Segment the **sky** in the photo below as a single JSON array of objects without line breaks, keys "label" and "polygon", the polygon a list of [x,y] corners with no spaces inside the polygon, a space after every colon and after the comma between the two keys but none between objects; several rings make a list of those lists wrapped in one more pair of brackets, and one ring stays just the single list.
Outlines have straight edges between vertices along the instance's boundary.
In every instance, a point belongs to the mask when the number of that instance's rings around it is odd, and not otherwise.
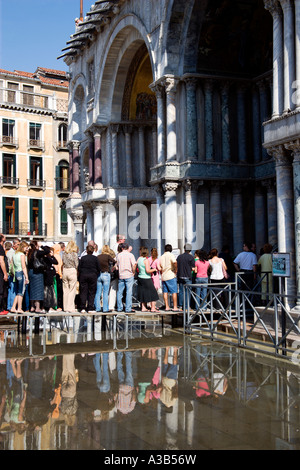
[{"label": "sky", "polygon": [[[19,70],[33,73],[39,67],[67,71],[68,68],[63,59],[56,60],[63,53],[62,49],[67,46],[66,42],[70,39],[70,35],[75,32],[75,18],[80,17],[80,0],[0,0],[0,68],[10,71]],[[83,0],[83,17],[94,2],[93,0]]]}]

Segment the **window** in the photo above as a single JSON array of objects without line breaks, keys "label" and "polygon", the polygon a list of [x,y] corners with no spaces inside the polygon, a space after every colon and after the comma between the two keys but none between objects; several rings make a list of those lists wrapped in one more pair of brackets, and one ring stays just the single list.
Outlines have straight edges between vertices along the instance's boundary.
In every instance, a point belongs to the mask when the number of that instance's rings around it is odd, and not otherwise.
[{"label": "window", "polygon": [[15,121],[13,120],[7,119],[3,119],[2,122],[2,143],[5,144],[10,145],[15,145],[15,141],[14,137],[15,133]]},{"label": "window", "polygon": [[42,162],[42,158],[40,157],[32,157],[31,155],[30,160],[30,175],[29,184],[30,186],[43,187],[44,184],[43,179]]},{"label": "window", "polygon": [[58,148],[66,148],[67,144],[67,125],[65,124],[60,124],[59,128],[58,129]]},{"label": "window", "polygon": [[55,181],[56,179],[56,191],[59,192],[69,192],[69,186],[70,188],[69,181],[69,163],[65,161],[60,161],[58,167],[57,165],[55,169],[56,175]]},{"label": "window", "polygon": [[42,235],[42,200],[40,199],[30,199],[30,233],[33,235]]},{"label": "window", "polygon": [[41,146],[41,124],[37,123],[30,123],[29,126],[29,144],[32,146]]},{"label": "window", "polygon": [[5,184],[16,184],[16,156],[12,154],[3,154],[3,167],[2,176],[3,174],[2,183]]},{"label": "window", "polygon": [[3,233],[11,235],[12,234],[18,234],[18,199],[14,198],[10,198],[4,197],[2,199],[3,208],[2,206],[3,222]]},{"label": "window", "polygon": [[34,103],[34,94],[33,96],[34,91],[34,87],[32,86],[27,85],[23,85],[23,94],[22,92],[23,100],[23,104],[26,105],[31,105],[31,107]]},{"label": "window", "polygon": [[16,90],[18,90],[18,83],[8,82],[7,89],[8,87],[7,97],[7,101],[11,103],[15,103],[16,101]]},{"label": "window", "polygon": [[66,201],[62,201],[60,208],[60,231],[61,235],[67,235],[68,233],[68,225],[67,214],[66,205]]}]

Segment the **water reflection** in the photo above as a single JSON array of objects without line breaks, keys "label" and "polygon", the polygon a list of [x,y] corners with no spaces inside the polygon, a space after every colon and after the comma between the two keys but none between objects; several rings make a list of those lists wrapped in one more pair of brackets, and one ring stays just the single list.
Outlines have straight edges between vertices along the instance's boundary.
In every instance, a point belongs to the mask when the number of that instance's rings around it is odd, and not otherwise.
[{"label": "water reflection", "polygon": [[[299,369],[287,363],[220,344],[205,342],[168,331],[166,336],[160,335],[160,343],[151,348],[151,338],[133,338],[123,350],[112,348],[106,337],[91,345],[88,341],[77,343],[66,332],[62,335],[57,354],[30,357],[24,348],[22,357],[11,357],[0,362],[0,449],[80,449],[135,450],[176,449],[182,450],[219,449],[299,449]],[[154,334],[153,343],[158,341]],[[80,349],[84,344],[87,350]]]}]

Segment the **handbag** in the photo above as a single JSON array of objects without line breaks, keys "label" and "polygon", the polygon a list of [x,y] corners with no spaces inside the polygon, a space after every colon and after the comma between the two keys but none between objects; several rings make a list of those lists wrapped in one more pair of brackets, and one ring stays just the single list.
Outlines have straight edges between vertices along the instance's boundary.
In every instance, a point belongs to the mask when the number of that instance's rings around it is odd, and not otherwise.
[{"label": "handbag", "polygon": [[45,270],[45,264],[42,258],[38,258],[36,255],[36,253],[34,253],[33,258],[33,267],[35,271],[42,272]]}]

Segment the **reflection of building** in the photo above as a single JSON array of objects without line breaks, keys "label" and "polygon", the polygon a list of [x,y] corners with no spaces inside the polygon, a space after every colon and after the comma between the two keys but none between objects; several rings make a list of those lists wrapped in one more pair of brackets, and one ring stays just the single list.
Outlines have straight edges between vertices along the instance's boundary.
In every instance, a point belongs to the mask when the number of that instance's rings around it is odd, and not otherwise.
[{"label": "reflection of building", "polygon": [[18,237],[27,238],[33,237],[52,241],[70,238],[72,233],[72,225],[68,219],[66,208],[66,199],[69,195],[69,157],[67,145],[68,116],[67,112],[68,84],[67,73],[43,68],[38,68],[35,73],[0,70],[0,157],[2,161],[0,165],[0,193],[2,201],[0,212],[2,212],[0,231],[6,234],[8,238]]},{"label": "reflection of building", "polygon": [[[99,245],[112,239],[115,231],[125,232],[139,210],[144,213],[143,223],[135,231],[145,229],[138,241],[131,232],[128,236],[136,253],[140,243],[161,248],[166,240],[181,250],[186,240],[198,249],[196,204],[204,204],[204,222],[200,220],[200,229],[204,228],[204,248],[221,247],[228,242],[234,254],[242,250],[244,238],[253,240],[259,250],[267,240],[277,247],[277,232],[279,250],[295,256],[293,169],[292,162],[294,157],[295,188],[299,187],[297,172],[299,127],[297,106],[293,101],[293,83],[300,69],[297,37],[300,33],[299,18],[299,1],[281,0],[234,0],[225,2],[185,0],[147,2],[120,0],[111,2],[95,2],[85,19],[77,27],[62,55],[71,72],[69,113],[70,127],[70,156],[72,163],[72,194],[67,203],[69,212],[75,223],[78,243],[82,245],[85,238],[94,238]],[[289,293],[296,294],[296,268],[292,265],[292,277],[287,282]],[[163,218],[158,208],[164,204],[165,210]]]}]

